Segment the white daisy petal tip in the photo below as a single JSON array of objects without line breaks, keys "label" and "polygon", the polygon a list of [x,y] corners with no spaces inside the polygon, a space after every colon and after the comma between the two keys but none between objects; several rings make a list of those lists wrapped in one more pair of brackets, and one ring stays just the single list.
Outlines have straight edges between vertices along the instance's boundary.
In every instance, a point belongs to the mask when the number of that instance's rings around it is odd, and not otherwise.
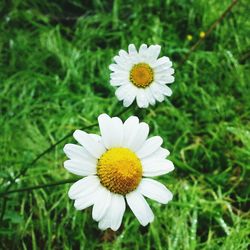
[{"label": "white daisy petal tip", "polygon": [[65,144],[63,148],[64,153],[66,153],[66,152],[68,148],[68,145],[70,144]]},{"label": "white daisy petal tip", "polygon": [[98,121],[99,121],[103,119],[111,119],[111,117],[105,113],[101,114],[98,116]]},{"label": "white daisy petal tip", "polygon": [[[78,136],[80,132],[82,132],[84,131],[79,130],[75,130],[73,133],[73,137],[76,138]],[[84,133],[85,133],[86,132],[84,132]]]},{"label": "white daisy petal tip", "polygon": [[171,191],[166,188],[163,184],[155,180],[147,178],[143,178],[138,188],[139,192],[143,195],[151,199],[163,204],[166,204],[173,199],[173,195]]},{"label": "white daisy petal tip", "polygon": [[111,117],[106,114],[101,114],[98,118],[99,126],[101,135],[91,134],[80,130],[76,130],[73,135],[80,145],[70,144],[66,144],[63,149],[69,160],[64,161],[64,167],[71,173],[84,177],[72,185],[68,191],[68,195],[70,199],[74,200],[74,207],[78,210],[82,210],[88,207],[93,206],[92,214],[93,220],[97,221],[100,229],[103,230],[110,228],[115,231],[120,228],[126,207],[125,198],[128,205],[142,226],[146,226],[154,220],[154,215],[144,196],[164,204],[168,203],[173,197],[172,193],[165,187],[161,184],[149,178],[150,177],[162,175],[174,170],[174,166],[172,162],[165,158],[170,154],[168,150],[162,148],[163,139],[159,136],[155,136],[148,138],[149,132],[149,125],[144,122],[140,122],[137,116],[132,116],[123,122],[119,117]]},{"label": "white daisy petal tip", "polygon": [[63,147],[63,151],[69,158],[69,153],[71,150],[71,144],[67,144]]},{"label": "white daisy petal tip", "polygon": [[80,130],[76,130],[73,134],[73,136],[79,144],[81,144],[86,151],[93,157],[97,159],[105,152],[105,148],[102,143],[101,143],[97,141],[89,134],[85,132]]},{"label": "white daisy petal tip", "polygon": [[67,165],[67,161],[70,161],[68,160],[67,160],[65,161],[64,161],[63,165],[66,170],[68,170]]},{"label": "white daisy petal tip", "polygon": [[147,45],[145,44],[141,44],[140,49],[139,47],[139,52],[140,54],[146,51],[147,47]]},{"label": "white daisy petal tip", "polygon": [[119,51],[119,56],[114,56],[114,63],[109,66],[111,72],[112,70],[110,84],[115,87],[120,87],[116,90],[115,94],[118,100],[123,102],[123,106],[126,107],[130,106],[135,100],[138,107],[141,108],[147,108],[151,105],[155,105],[156,101],[161,102],[165,100],[164,96],[172,96],[172,91],[164,85],[174,82],[174,70],[172,67],[172,63],[169,58],[165,56],[158,58],[161,50],[161,46],[157,44],[148,46],[145,44],[140,44],[138,51],[133,43],[128,45],[128,53],[123,50]]},{"label": "white daisy petal tip", "polygon": [[137,52],[136,48],[134,44],[129,44],[128,49],[130,55],[133,54],[137,53]]},{"label": "white daisy petal tip", "polygon": [[175,169],[174,165],[172,161],[168,160],[169,163],[168,168],[168,172],[167,173],[171,172]]},{"label": "white daisy petal tip", "polygon": [[166,156],[167,158],[170,154],[170,151],[166,149],[165,148]]},{"label": "white daisy petal tip", "polygon": [[167,159],[156,159],[152,157],[144,158],[146,159],[142,159],[143,171],[143,176],[148,177],[152,177],[157,176],[164,175],[173,171],[174,169],[174,167],[173,162]]},{"label": "white daisy petal tip", "polygon": [[111,197],[109,205],[104,215],[99,221],[98,227],[102,230],[107,230],[105,229],[110,228],[114,231],[116,231],[120,228],[122,221],[126,206],[124,197],[122,195],[116,194],[112,194]]},{"label": "white daisy petal tip", "polygon": [[68,197],[72,200],[76,199],[75,198],[75,196],[72,192],[70,188],[68,192]]},{"label": "white daisy petal tip", "polygon": [[142,226],[145,226],[154,221],[154,215],[150,207],[145,199],[141,193],[136,190],[126,195],[126,198],[128,205],[138,220]]},{"label": "white daisy petal tip", "polygon": [[148,156],[153,153],[159,149],[163,142],[163,139],[159,136],[155,136],[146,140],[145,142],[140,149],[136,152],[138,156],[142,159]]},{"label": "white daisy petal tip", "polygon": [[170,192],[169,199],[166,201],[165,205],[166,204],[171,201],[173,200],[173,194],[174,193]]}]

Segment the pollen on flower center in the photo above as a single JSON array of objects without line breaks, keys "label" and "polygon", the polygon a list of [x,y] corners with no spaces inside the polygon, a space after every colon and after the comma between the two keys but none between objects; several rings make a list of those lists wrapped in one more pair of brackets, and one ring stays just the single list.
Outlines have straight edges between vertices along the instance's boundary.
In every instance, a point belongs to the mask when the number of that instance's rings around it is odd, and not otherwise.
[{"label": "pollen on flower center", "polygon": [[136,86],[140,88],[145,88],[148,86],[153,82],[154,78],[154,74],[153,70],[148,64],[144,63],[140,63],[133,66],[130,72],[130,81]]},{"label": "pollen on flower center", "polygon": [[105,152],[100,158],[98,162],[97,171],[97,175],[99,176],[101,184],[111,191],[111,192],[120,194],[124,195],[136,189],[141,180],[142,176],[142,166],[140,161],[134,152],[126,148],[112,148]]}]

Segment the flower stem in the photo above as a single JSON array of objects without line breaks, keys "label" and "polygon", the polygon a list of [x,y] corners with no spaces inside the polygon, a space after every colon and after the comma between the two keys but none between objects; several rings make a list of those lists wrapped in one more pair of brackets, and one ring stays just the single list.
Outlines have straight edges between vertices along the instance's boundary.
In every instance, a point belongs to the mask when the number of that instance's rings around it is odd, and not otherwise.
[{"label": "flower stem", "polygon": [[8,191],[0,192],[0,197],[5,197],[9,195],[10,194],[22,192],[27,192],[32,191],[38,189],[50,187],[55,186],[61,185],[69,183],[72,183],[77,181],[80,180],[75,178],[71,178],[69,179],[68,179],[61,181],[45,184],[35,185],[37,186],[32,186],[24,188],[16,189]]}]

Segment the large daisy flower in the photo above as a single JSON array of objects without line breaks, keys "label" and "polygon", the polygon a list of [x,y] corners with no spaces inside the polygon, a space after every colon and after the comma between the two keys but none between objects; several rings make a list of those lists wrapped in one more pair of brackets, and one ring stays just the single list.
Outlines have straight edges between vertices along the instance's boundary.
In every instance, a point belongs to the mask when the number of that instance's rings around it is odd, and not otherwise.
[{"label": "large daisy flower", "polygon": [[99,222],[98,226],[102,230],[109,228],[115,231],[120,227],[125,210],[126,202],[141,224],[144,226],[153,221],[154,217],[153,213],[144,196],[164,204],[168,203],[172,198],[172,193],[161,183],[150,178],[168,173],[174,169],[173,163],[165,158],[169,155],[169,151],[161,147],[163,141],[160,136],[154,136],[148,139],[149,127],[146,123],[140,122],[136,116],[129,117],[124,123],[117,117],[112,118],[105,114],[101,114],[98,118],[101,136],[94,134],[89,134],[80,130],[76,130],[73,135],[80,145],[70,144],[65,145],[64,151],[70,159],[64,162],[64,167],[71,173],[81,176],[86,176],[73,184],[69,190],[68,194],[71,199],[75,200],[74,205],[77,210],[81,210],[93,205],[92,214],[93,219]]},{"label": "large daisy flower", "polygon": [[144,43],[140,47],[138,52],[134,44],[130,44],[128,47],[128,53],[124,50],[120,50],[118,56],[117,54],[114,58],[115,63],[110,65],[109,67],[112,72],[110,82],[112,86],[118,87],[115,93],[118,99],[119,100],[123,100],[123,105],[126,107],[130,106],[136,98],[137,105],[141,108],[146,108],[150,105],[154,105],[156,101],[161,102],[164,100],[165,96],[171,96],[172,92],[170,88],[166,85],[174,82],[172,63],[169,58],[165,56],[158,58],[162,47],[158,45],[152,45],[148,47]]}]

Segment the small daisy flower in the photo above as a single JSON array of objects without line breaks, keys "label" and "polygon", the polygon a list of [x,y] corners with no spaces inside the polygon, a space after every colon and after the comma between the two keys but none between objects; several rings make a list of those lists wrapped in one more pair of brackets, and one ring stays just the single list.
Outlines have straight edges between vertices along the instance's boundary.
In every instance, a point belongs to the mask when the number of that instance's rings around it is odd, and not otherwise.
[{"label": "small daisy flower", "polygon": [[144,196],[164,204],[168,203],[173,197],[171,192],[162,184],[150,177],[159,176],[168,173],[174,169],[173,163],[165,158],[169,155],[169,151],[161,147],[163,142],[162,138],[158,136],[154,136],[148,139],[149,127],[145,122],[140,123],[138,118],[134,116],[129,117],[124,123],[117,117],[112,118],[105,114],[101,114],[98,118],[101,136],[94,134],[89,134],[80,130],[76,130],[73,135],[80,145],[70,144],[65,145],[64,151],[70,159],[64,162],[64,167],[70,172],[77,175],[86,176],[73,184],[69,190],[68,194],[71,199],[75,200],[74,205],[77,210],[81,210],[93,205],[92,214],[93,219],[99,222],[98,226],[102,230],[109,228],[115,231],[120,227],[127,203],[130,208],[141,224],[144,226],[153,221],[154,217],[153,213]]},{"label": "small daisy flower", "polygon": [[188,34],[186,37],[186,38],[188,41],[192,41],[193,37],[192,35]]},{"label": "small daisy flower", "polygon": [[166,85],[174,82],[172,63],[169,58],[165,56],[158,58],[162,47],[158,45],[150,45],[148,48],[146,44],[141,45],[138,52],[134,44],[130,44],[128,48],[128,53],[124,50],[120,50],[118,55],[114,57],[115,63],[109,66],[110,70],[113,71],[110,76],[111,77],[110,82],[112,86],[118,87],[115,93],[118,99],[123,101],[123,105],[126,107],[130,106],[136,98],[137,105],[141,108],[146,108],[150,105],[154,105],[156,101],[161,102],[165,99],[165,96],[171,96],[173,91]]},{"label": "small daisy flower", "polygon": [[199,34],[199,35],[201,39],[205,38],[206,34],[204,31],[201,31]]}]

